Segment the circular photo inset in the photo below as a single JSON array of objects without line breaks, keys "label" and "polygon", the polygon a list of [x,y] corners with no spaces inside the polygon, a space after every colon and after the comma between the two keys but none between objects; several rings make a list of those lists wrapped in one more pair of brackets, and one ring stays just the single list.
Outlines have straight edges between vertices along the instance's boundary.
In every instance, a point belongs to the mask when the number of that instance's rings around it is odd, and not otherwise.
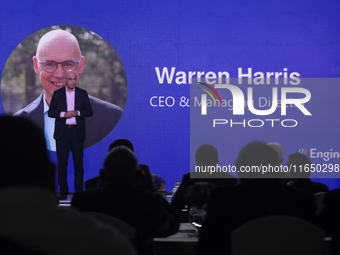
[{"label": "circular photo inset", "polygon": [[[127,80],[125,70],[119,55],[107,41],[92,31],[81,27],[64,25],[59,25],[42,29],[28,36],[14,49],[7,61],[2,74],[1,83],[1,100],[5,113],[9,115],[24,116],[31,119],[41,127],[45,134],[48,150],[56,151],[55,141],[53,137],[55,119],[48,117],[48,111],[52,96],[55,91],[65,86],[65,71],[72,70],[77,75],[77,86],[87,91],[93,111],[93,116],[86,119],[86,139],[84,143],[84,148],[90,147],[105,138],[116,126],[123,112],[127,98]],[[78,103],[75,102],[75,109]]]}]

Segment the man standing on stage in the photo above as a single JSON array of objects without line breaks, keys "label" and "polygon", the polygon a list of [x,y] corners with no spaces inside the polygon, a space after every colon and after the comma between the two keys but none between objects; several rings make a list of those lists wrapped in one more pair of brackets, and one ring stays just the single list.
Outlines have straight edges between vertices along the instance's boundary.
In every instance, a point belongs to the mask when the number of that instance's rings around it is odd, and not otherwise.
[{"label": "man standing on stage", "polygon": [[[74,185],[75,191],[83,191],[83,178],[84,174],[83,161],[83,152],[85,136],[85,118],[93,116],[93,113],[89,97],[86,91],[78,87],[79,78],[78,80],[77,70],[78,68],[76,59],[71,59],[67,61],[74,63],[75,67],[74,70],[69,70],[65,72],[65,86],[55,91],[54,92],[51,101],[48,113],[48,116],[55,119],[54,139],[56,140],[56,148],[58,163],[58,182],[60,189],[59,199],[66,199],[68,191],[69,191],[67,181],[67,169],[69,153],[69,149],[70,147],[73,154],[74,168]],[[56,59],[54,60],[45,60],[41,62],[43,68],[50,68],[51,64],[48,62],[53,62],[57,64],[57,69],[63,69],[66,61],[62,62],[57,62],[61,60]]]}]

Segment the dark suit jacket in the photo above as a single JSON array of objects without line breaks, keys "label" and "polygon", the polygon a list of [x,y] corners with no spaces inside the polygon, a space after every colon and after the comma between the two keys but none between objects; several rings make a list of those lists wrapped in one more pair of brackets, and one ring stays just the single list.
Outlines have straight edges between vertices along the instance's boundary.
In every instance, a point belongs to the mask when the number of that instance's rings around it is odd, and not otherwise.
[{"label": "dark suit jacket", "polygon": [[[61,112],[67,112],[66,89],[67,88],[63,87],[54,92],[51,101],[48,113],[48,116],[56,119],[55,124],[54,139],[58,140],[63,137],[66,126],[66,118],[61,118],[60,116]],[[81,88],[75,87],[75,95],[74,110],[80,111],[80,116],[76,116],[77,127],[76,125],[77,130],[78,138],[83,141],[86,139],[85,132],[85,117],[91,117],[93,114],[92,108],[87,92]]]},{"label": "dark suit jacket", "polygon": [[236,186],[226,187],[218,187],[212,190],[206,209],[207,213],[203,225],[198,246],[198,254],[230,254],[230,233],[245,223],[257,218],[272,215],[288,215],[298,217],[304,219],[313,223],[317,223],[315,212],[316,210],[316,203],[313,195],[289,188],[278,181],[269,179],[265,180],[256,179],[243,182]]},{"label": "dark suit jacket", "polygon": [[[93,117],[86,119],[86,139],[84,143],[84,148],[89,147],[97,143],[108,135],[117,124],[123,112],[121,108],[116,105],[112,104],[91,96],[89,97],[93,112]],[[43,92],[37,99],[32,102],[27,106],[21,110],[15,113],[14,116],[22,116],[27,117],[34,121],[38,126],[44,129],[44,113]]]}]

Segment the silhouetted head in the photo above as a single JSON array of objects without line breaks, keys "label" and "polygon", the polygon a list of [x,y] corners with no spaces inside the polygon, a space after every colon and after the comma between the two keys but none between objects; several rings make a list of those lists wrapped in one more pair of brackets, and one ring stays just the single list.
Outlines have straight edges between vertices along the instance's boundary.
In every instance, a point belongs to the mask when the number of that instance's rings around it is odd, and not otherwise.
[{"label": "silhouetted head", "polygon": [[165,190],[165,180],[162,178],[154,174],[153,176],[152,174],[153,183],[156,189],[160,191]]},{"label": "silhouetted head", "polygon": [[268,143],[267,145],[275,150],[278,156],[278,163],[281,164],[282,164],[283,160],[284,160],[283,155],[283,149],[281,145],[279,143],[271,142],[272,143]]},{"label": "silhouetted head", "polygon": [[39,127],[29,120],[21,117],[0,116],[0,188],[12,186],[25,186],[30,185],[44,187],[55,191],[55,185],[54,178],[55,166],[50,162],[44,136]]},{"label": "silhouetted head", "polygon": [[138,160],[134,154],[131,150],[124,146],[119,146],[114,148],[110,151],[105,159],[103,168],[100,172],[101,179],[104,181],[104,186],[110,186],[114,185],[119,186],[134,186],[137,181],[139,177],[140,172],[138,169]]},{"label": "silhouetted head", "polygon": [[124,146],[128,148],[133,152],[134,152],[134,149],[132,144],[129,140],[125,139],[118,139],[116,140],[112,143],[111,143],[109,147],[109,151],[114,148],[118,146]]},{"label": "silhouetted head", "polygon": [[[311,169],[311,163],[310,159],[306,156],[300,153],[296,152],[297,153],[290,154],[288,158],[288,162],[287,164],[291,169],[296,169],[296,173],[292,170],[290,171],[289,175],[291,179],[304,178],[309,178],[311,173],[310,171],[306,171],[304,171],[308,169],[309,170]],[[302,171],[299,170],[303,169],[302,170]]]},{"label": "silhouetted head", "polygon": [[258,172],[259,169],[262,170],[264,166],[278,167],[278,158],[277,154],[274,149],[261,142],[255,141],[246,145],[239,153],[236,162],[235,162],[238,173],[239,178],[272,178],[283,177],[278,174],[274,172],[274,173],[267,172],[264,174],[262,174],[262,171]]},{"label": "silhouetted head", "polygon": [[217,163],[218,165],[218,152],[216,148],[213,145],[209,144],[202,144],[196,151],[195,157],[196,159],[196,165],[199,166],[215,166]]}]

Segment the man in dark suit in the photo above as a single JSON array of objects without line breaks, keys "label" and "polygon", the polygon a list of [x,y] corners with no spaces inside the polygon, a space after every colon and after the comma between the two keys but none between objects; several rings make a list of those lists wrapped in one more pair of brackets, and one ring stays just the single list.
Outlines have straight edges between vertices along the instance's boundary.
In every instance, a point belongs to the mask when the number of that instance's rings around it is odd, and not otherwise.
[{"label": "man in dark suit", "polygon": [[[54,91],[65,85],[64,75],[66,71],[70,69],[76,72],[78,76],[83,73],[84,63],[84,58],[81,53],[77,39],[70,33],[66,31],[58,29],[46,33],[40,40],[37,49],[36,55],[33,59],[35,73],[40,76],[40,82],[44,91],[39,97],[24,108],[13,115],[18,116],[24,116],[29,118],[41,127],[44,131],[48,149],[52,151],[56,150],[53,137],[54,123],[54,119],[48,117],[48,111],[52,96]],[[93,109],[94,115],[87,123],[86,134],[87,139],[84,144],[85,149],[97,143],[110,133],[118,122],[122,114],[122,109],[116,105],[106,102],[94,97],[89,96],[91,104]],[[46,71],[48,64],[50,69]]]},{"label": "man in dark suit", "polygon": [[[240,152],[236,161],[236,166],[240,180],[240,184],[236,186],[230,186],[218,187],[212,190],[206,208],[206,216],[204,220],[199,242],[198,247],[198,254],[231,254],[230,233],[245,223],[258,218],[271,215],[286,215],[298,217],[309,221],[313,223],[317,222],[315,213],[316,209],[316,203],[313,195],[300,191],[288,188],[285,184],[279,182],[277,178],[281,177],[280,173],[268,173],[256,172],[255,167],[260,168],[260,166],[278,166],[278,160],[277,153],[266,144],[259,142],[252,142],[243,148]],[[249,171],[253,166],[254,172]]]},{"label": "man in dark suit", "polygon": [[69,153],[69,148],[71,148],[73,154],[74,168],[75,173],[74,186],[76,191],[83,191],[83,177],[84,173],[83,162],[83,147],[85,138],[85,118],[93,115],[91,104],[88,95],[86,91],[76,86],[78,83],[78,77],[76,72],[70,70],[65,73],[66,86],[54,91],[48,112],[48,116],[56,119],[55,124],[54,138],[56,141],[56,147],[58,162],[58,182],[60,189],[59,199],[66,199],[68,191],[69,191],[67,181],[67,169]]},{"label": "man in dark suit", "polygon": [[[84,148],[87,148],[97,143],[102,140],[105,136],[111,132],[118,122],[122,114],[123,110],[118,106],[104,101],[89,95],[90,102],[94,113],[94,116],[87,121],[86,132],[86,139],[84,143]],[[32,102],[27,106],[21,110],[15,113],[14,116],[18,116],[27,117],[32,120],[40,127],[45,131],[45,137],[48,143],[49,141],[48,149],[54,151],[55,151],[55,146],[53,146],[54,141],[53,136],[53,129],[49,129],[44,123],[44,91],[37,99]],[[46,135],[50,132],[49,136]]]}]

